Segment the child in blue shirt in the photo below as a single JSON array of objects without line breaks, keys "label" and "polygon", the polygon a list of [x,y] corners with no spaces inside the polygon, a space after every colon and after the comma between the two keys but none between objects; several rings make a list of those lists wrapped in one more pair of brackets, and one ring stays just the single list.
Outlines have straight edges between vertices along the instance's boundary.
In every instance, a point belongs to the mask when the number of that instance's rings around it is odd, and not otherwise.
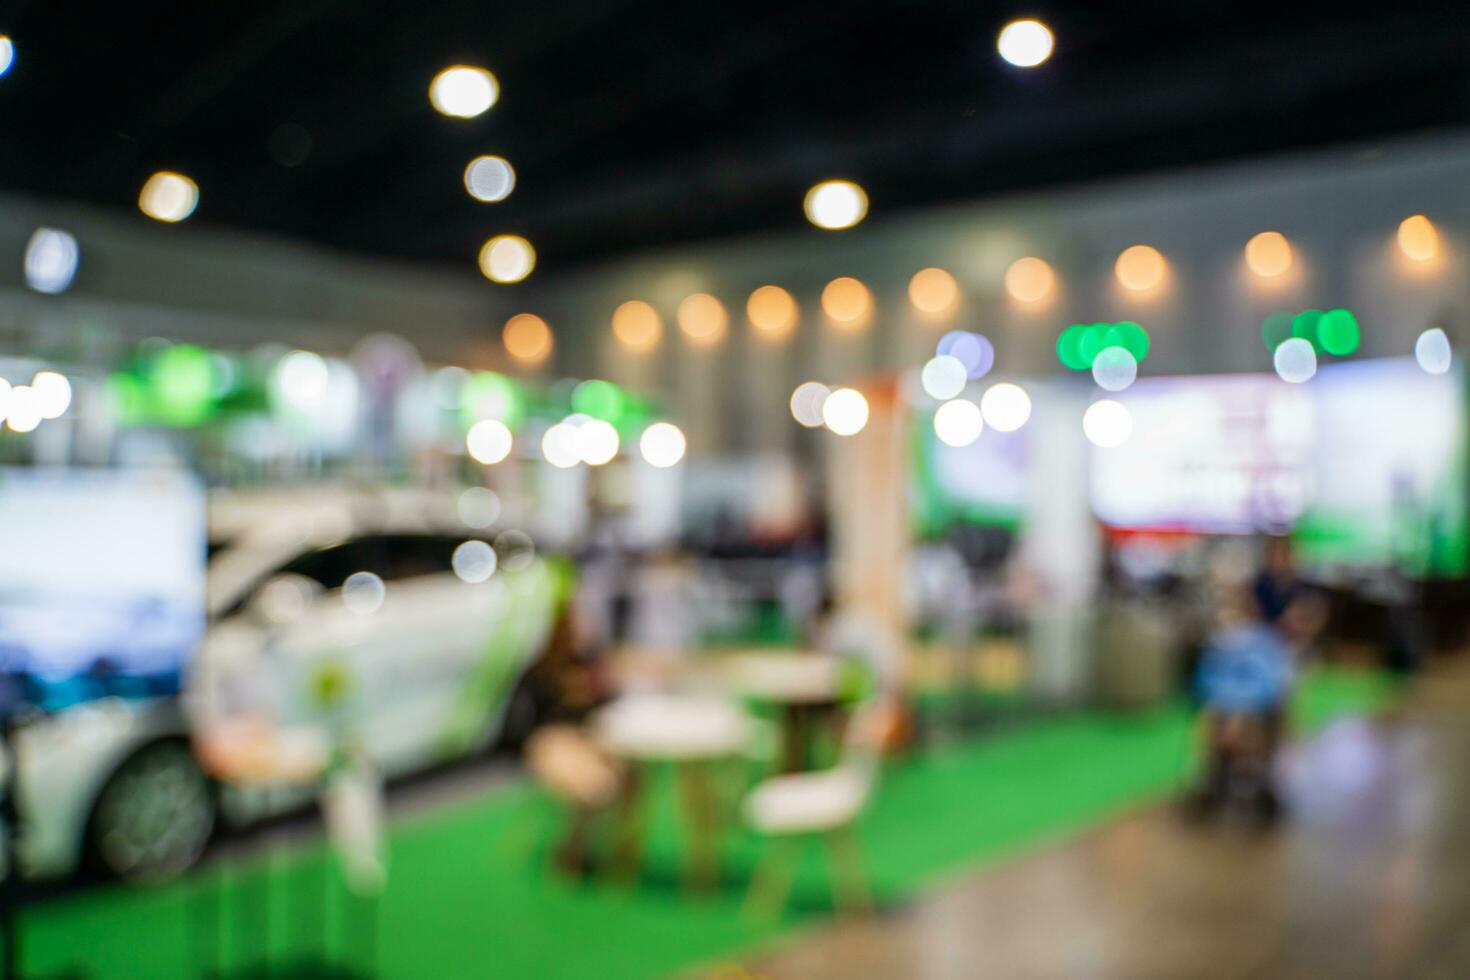
[{"label": "child in blue shirt", "polygon": [[1280,808],[1272,776],[1275,752],[1294,673],[1292,649],[1276,628],[1253,616],[1247,600],[1227,604],[1220,627],[1210,636],[1197,672],[1196,685],[1205,716],[1207,766],[1205,780],[1194,801],[1201,811],[1210,812],[1235,797],[1245,796],[1260,817],[1273,819]]}]

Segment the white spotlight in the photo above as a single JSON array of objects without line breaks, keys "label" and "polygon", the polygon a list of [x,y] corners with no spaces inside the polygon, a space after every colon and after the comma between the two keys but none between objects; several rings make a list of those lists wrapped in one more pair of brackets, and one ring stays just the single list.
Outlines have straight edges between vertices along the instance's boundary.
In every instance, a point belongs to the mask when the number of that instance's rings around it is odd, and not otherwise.
[{"label": "white spotlight", "polygon": [[497,419],[481,419],[469,428],[466,438],[466,446],[471,457],[481,464],[492,465],[500,462],[507,458],[513,448],[513,437],[509,428],[502,422]]},{"label": "white spotlight", "polygon": [[46,370],[35,373],[30,388],[33,394],[36,411],[42,419],[56,419],[64,414],[72,402],[72,387],[69,381],[62,373]]},{"label": "white spotlight", "polygon": [[577,426],[577,449],[580,460],[591,466],[601,466],[615,458],[618,452],[620,441],[616,428],[607,421],[600,419],[592,419]]},{"label": "white spotlight", "polygon": [[466,169],[464,176],[464,183],[471,196],[480,201],[490,203],[502,201],[508,197],[514,189],[516,181],[515,171],[507,160],[498,156],[481,156],[473,160]]},{"label": "white spotlight", "polygon": [[1094,402],[1084,413],[1083,422],[1084,432],[1089,441],[1102,448],[1113,448],[1121,445],[1128,440],[1131,435],[1133,426],[1131,414],[1122,403],[1110,399],[1105,399]]},{"label": "white spotlight", "polygon": [[869,406],[867,400],[859,391],[849,388],[841,388],[832,392],[823,403],[821,411],[823,420],[828,429],[839,436],[852,436],[861,431],[866,425],[869,415]]},{"label": "white spotlight", "polygon": [[790,409],[793,416],[798,423],[807,428],[816,428],[822,425],[822,405],[831,392],[827,385],[814,381],[807,381],[797,386],[790,397]]},{"label": "white spotlight", "polygon": [[296,350],[283,357],[277,366],[275,374],[276,389],[284,402],[293,408],[306,409],[319,403],[326,393],[329,381],[329,370],[324,360],[318,355],[310,351]]},{"label": "white spotlight", "polygon": [[991,386],[981,398],[980,406],[985,423],[998,431],[1009,432],[1018,429],[1028,421],[1032,409],[1030,397],[1020,386],[1005,381]]},{"label": "white spotlight", "polygon": [[640,439],[640,450],[643,457],[650,465],[659,468],[668,468],[677,464],[685,455],[687,444],[685,436],[677,426],[667,422],[659,422],[651,425],[644,431]]},{"label": "white spotlight", "polygon": [[169,171],[159,171],[150,176],[140,192],[139,205],[144,214],[160,222],[175,223],[188,218],[195,210],[199,201],[199,189],[195,181],[185,175]]},{"label": "white spotlight", "polygon": [[76,238],[68,232],[52,228],[41,227],[36,229],[28,241],[24,258],[24,274],[28,286],[39,293],[58,294],[64,291],[72,284],[78,268],[80,253]]},{"label": "white spotlight", "polygon": [[549,427],[543,435],[541,446],[544,458],[553,466],[565,469],[577,465],[581,460],[577,426],[567,422],[560,422]]},{"label": "white spotlight", "polygon": [[1274,367],[1279,377],[1290,383],[1302,383],[1313,377],[1317,368],[1316,352],[1311,342],[1302,337],[1294,337],[1286,340],[1277,346],[1273,356]]},{"label": "white spotlight", "polygon": [[1097,354],[1092,366],[1092,372],[1095,382],[1102,388],[1111,392],[1123,391],[1136,380],[1138,367],[1137,361],[1131,352],[1121,347],[1114,346],[1105,348]]},{"label": "white spotlight", "polygon": [[840,230],[852,227],[861,222],[866,215],[868,208],[868,199],[864,190],[856,183],[846,180],[829,180],[814,185],[805,196],[804,209],[808,220],[817,227],[828,230]]},{"label": "white spotlight", "polygon": [[997,49],[1002,58],[1012,65],[1024,68],[1035,67],[1045,62],[1051,56],[1054,46],[1054,36],[1046,25],[1036,19],[1022,19],[1006,24],[997,37]]},{"label": "white spotlight", "polygon": [[492,547],[483,540],[472,539],[463,542],[455,548],[451,560],[452,568],[457,577],[466,583],[477,584],[488,580],[495,572],[497,565],[497,556]]},{"label": "white spotlight", "polygon": [[973,402],[966,399],[957,399],[943,403],[936,412],[933,419],[934,430],[938,438],[947,445],[958,448],[967,446],[975,442],[983,431],[984,423],[981,409]]},{"label": "white spotlight", "polygon": [[968,380],[968,371],[965,364],[958,358],[949,354],[941,354],[929,360],[924,366],[921,373],[921,383],[925,392],[932,397],[942,401],[955,398],[963,391]]},{"label": "white spotlight", "polygon": [[1428,373],[1438,375],[1448,373],[1452,363],[1452,348],[1445,330],[1436,327],[1426,330],[1420,334],[1415,343],[1415,358],[1420,367]]},{"label": "white spotlight", "polygon": [[429,91],[430,100],[435,109],[444,115],[459,118],[472,118],[482,114],[498,101],[499,90],[498,83],[494,75],[482,68],[460,65],[456,65],[443,70],[432,80]]},{"label": "white spotlight", "polygon": [[33,431],[43,420],[39,410],[38,401],[33,390],[28,385],[18,385],[10,389],[6,424],[13,432],[23,433]]}]

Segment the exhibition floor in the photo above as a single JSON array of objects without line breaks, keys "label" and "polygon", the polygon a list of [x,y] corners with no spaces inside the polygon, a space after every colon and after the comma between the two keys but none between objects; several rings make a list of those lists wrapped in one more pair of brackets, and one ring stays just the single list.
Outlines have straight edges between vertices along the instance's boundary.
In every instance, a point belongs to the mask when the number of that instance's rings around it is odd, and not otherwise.
[{"label": "exhibition floor", "polygon": [[746,964],[751,974],[769,980],[867,977],[1160,978],[1457,978],[1470,975],[1470,876],[1470,671],[1419,682],[1404,710],[1385,720],[1346,719],[1292,749],[1288,758],[1291,817],[1270,834],[1248,834],[1225,828],[1202,831],[1163,807],[1132,815],[1069,843],[936,890],[894,916],[822,929]]},{"label": "exhibition floor", "polygon": [[[344,969],[396,977],[644,977],[725,965],[770,951],[774,939],[794,957],[804,947],[784,945],[803,927],[821,927],[831,910],[825,865],[815,847],[806,854],[789,913],[780,921],[751,923],[738,914],[758,848],[754,839],[735,832],[726,840],[724,881],[714,897],[689,896],[680,886],[678,832],[671,798],[658,801],[658,823],[641,879],[632,888],[603,883],[574,884],[548,873],[547,853],[561,814],[526,783],[514,782],[462,800],[417,809],[393,822],[389,884],[379,910],[345,899],[323,873],[327,858],[319,841],[302,841],[215,860],[185,880],[148,888],[103,887],[46,901],[22,911],[23,963],[28,975],[187,976],[218,955],[227,975],[248,973],[267,952],[275,972],[321,973],[324,958]],[[960,875],[1074,840],[1078,834],[1177,792],[1187,777],[1194,749],[1191,715],[1176,705],[1135,716],[1083,714],[1042,719],[977,741],[930,750],[890,766],[860,832],[867,868],[884,912],[873,929],[902,929],[926,903]],[[1337,717],[1375,712],[1390,701],[1396,684],[1377,674],[1318,670],[1304,679],[1295,713],[1298,723],[1315,730]],[[210,910],[223,910],[224,938],[217,944],[208,924]],[[822,944],[820,930],[804,941]]]}]

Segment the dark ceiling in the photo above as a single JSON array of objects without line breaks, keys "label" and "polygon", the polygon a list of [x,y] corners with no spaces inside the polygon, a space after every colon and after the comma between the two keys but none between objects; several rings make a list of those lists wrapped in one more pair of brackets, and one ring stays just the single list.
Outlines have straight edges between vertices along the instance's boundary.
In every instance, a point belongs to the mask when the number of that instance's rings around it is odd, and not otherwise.
[{"label": "dark ceiling", "polygon": [[[202,186],[197,223],[278,233],[361,254],[470,265],[483,239],[502,230],[523,233],[538,247],[542,275],[617,252],[745,232],[800,227],[802,192],[817,178],[849,175],[868,187],[876,216],[901,208],[1005,190],[1456,124],[1470,120],[1470,15],[1465,2],[1381,2],[1368,9],[1303,2],[864,2],[537,0],[372,3],[367,0],[135,3],[34,0],[0,6],[0,30],[15,38],[16,65],[0,82],[0,187],[132,210],[142,181],[155,169],[181,169]],[[426,85],[439,68],[458,62],[483,65],[499,76],[502,100],[476,121],[441,118],[428,105]],[[1058,34],[1057,55],[1040,69],[1020,72],[997,59],[993,37],[1007,19],[1042,16]],[[463,166],[481,152],[505,155],[519,171],[517,191],[502,204],[478,204],[462,188]]]}]

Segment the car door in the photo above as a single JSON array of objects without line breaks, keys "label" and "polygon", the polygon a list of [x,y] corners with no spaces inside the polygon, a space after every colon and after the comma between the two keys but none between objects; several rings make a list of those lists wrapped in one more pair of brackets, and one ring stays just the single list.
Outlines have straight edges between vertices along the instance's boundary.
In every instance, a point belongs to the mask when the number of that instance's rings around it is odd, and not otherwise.
[{"label": "car door", "polygon": [[480,745],[490,736],[520,671],[544,644],[549,631],[554,599],[549,576],[539,562],[510,574],[498,570],[483,578],[467,568],[456,574],[453,554],[468,538],[426,534],[371,535],[302,556],[279,571],[306,577],[322,586],[303,613],[267,638],[268,661],[284,690],[289,719],[326,727],[334,740],[358,743],[387,775],[408,772]]}]

